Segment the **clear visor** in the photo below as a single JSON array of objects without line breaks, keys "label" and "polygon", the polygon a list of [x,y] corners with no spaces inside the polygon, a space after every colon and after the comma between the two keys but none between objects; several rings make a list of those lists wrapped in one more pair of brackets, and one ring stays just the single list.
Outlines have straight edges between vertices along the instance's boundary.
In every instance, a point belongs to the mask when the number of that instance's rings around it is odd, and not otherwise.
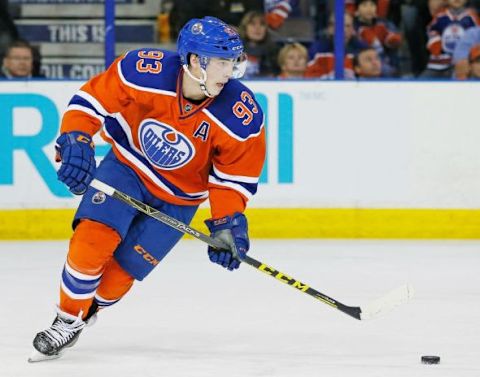
[{"label": "clear visor", "polygon": [[239,56],[234,63],[232,78],[238,79],[244,76],[247,66],[247,61],[248,61],[246,53],[241,53],[243,54]]}]

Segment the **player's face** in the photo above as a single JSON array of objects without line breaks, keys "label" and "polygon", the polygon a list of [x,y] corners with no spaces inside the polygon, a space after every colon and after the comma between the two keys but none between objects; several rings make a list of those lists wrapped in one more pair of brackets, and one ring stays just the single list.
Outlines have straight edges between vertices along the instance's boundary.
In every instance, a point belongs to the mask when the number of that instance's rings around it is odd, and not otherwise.
[{"label": "player's face", "polygon": [[31,50],[29,48],[21,47],[15,47],[11,48],[8,54],[4,59],[4,66],[9,73],[14,77],[27,77],[31,75],[33,66],[33,58]]},{"label": "player's face", "polygon": [[374,1],[365,1],[360,4],[359,5],[357,10],[358,14],[358,15],[361,19],[366,21],[370,21],[376,17],[377,15],[377,7]]},{"label": "player's face", "polygon": [[207,76],[206,85],[207,89],[210,94],[215,96],[219,94],[222,90],[225,84],[232,78],[234,65],[235,63],[233,59],[214,58],[210,58],[209,62],[206,68]]}]

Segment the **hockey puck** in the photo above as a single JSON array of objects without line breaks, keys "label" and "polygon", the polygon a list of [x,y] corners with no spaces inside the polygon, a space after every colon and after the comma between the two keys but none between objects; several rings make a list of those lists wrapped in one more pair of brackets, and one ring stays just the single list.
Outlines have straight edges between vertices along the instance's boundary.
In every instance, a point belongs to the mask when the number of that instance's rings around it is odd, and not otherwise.
[{"label": "hockey puck", "polygon": [[440,357],[438,356],[422,356],[421,358],[421,362],[424,364],[439,364],[440,362]]}]

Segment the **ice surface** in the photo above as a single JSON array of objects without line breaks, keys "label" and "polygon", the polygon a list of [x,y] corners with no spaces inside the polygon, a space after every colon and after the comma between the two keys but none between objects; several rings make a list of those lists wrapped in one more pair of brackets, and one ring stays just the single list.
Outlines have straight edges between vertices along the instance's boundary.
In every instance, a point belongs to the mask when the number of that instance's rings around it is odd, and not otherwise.
[{"label": "ice surface", "polygon": [[[248,377],[252,376],[305,377],[409,377],[480,376],[480,241],[425,242],[373,241],[273,241],[253,240],[251,256],[348,305],[358,306],[368,303],[405,282],[411,283],[416,291],[413,300],[376,320],[358,321],[245,265],[235,272],[229,272],[209,262],[204,245],[195,240],[181,242],[144,282],[137,282],[129,295],[117,305],[102,312],[95,326],[86,329],[77,344],[60,359],[36,364],[26,363],[32,349],[31,342],[36,332],[48,326],[53,319],[61,272],[68,242],[0,242],[0,272],[2,299],[0,307],[0,376],[5,377],[151,377]],[[420,356],[441,355],[441,365],[422,365]]]}]

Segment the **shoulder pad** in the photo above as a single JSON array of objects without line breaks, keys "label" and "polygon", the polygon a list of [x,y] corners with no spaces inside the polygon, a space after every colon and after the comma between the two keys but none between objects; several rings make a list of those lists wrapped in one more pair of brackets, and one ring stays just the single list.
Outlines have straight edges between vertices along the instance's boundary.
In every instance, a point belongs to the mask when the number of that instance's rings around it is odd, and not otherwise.
[{"label": "shoulder pad", "polygon": [[239,81],[235,79],[231,79],[225,86],[219,95],[206,110],[212,114],[220,123],[219,125],[229,133],[240,139],[244,140],[252,136],[257,136],[263,127],[264,119],[263,112],[255,98],[254,93]]},{"label": "shoulder pad", "polygon": [[124,83],[137,89],[141,90],[157,92],[158,91],[165,91],[176,92],[176,80],[181,66],[178,54],[165,50],[150,48],[144,48],[130,51],[118,62],[118,71],[121,78]]}]

